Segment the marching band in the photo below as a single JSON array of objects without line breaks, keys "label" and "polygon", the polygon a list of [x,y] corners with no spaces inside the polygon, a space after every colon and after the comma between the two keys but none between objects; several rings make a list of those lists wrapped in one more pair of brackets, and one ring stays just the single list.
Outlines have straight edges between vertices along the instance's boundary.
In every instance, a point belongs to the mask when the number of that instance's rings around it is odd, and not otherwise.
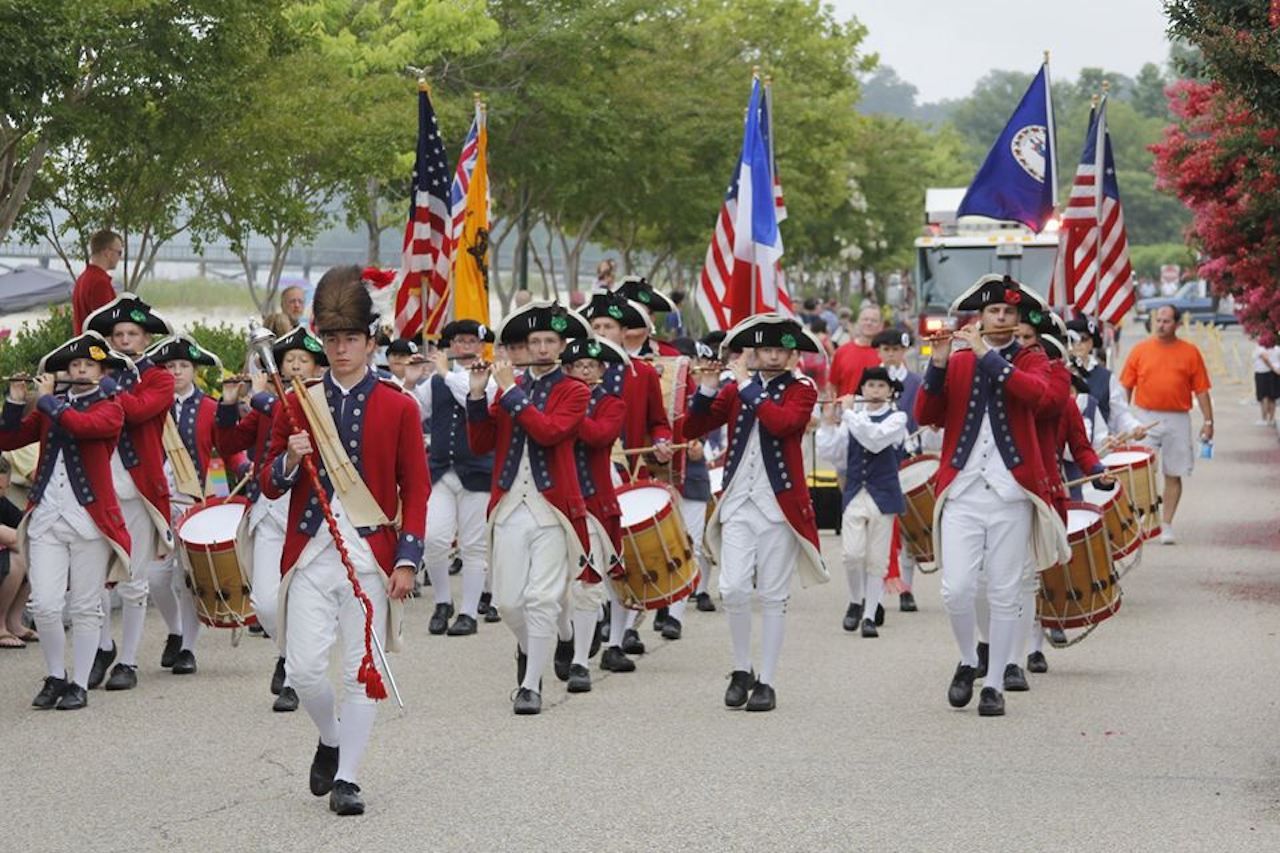
[{"label": "marching band", "polygon": [[[0,450],[40,445],[19,540],[29,564],[32,609],[48,671],[32,707],[71,710],[87,707],[90,689],[134,690],[148,595],[169,633],[160,664],[176,675],[196,673],[195,646],[202,627],[260,628],[280,649],[270,681],[274,712],[304,711],[318,730],[308,786],[341,816],[364,812],[358,773],[382,697],[400,696],[384,653],[401,647],[402,604],[425,574],[432,600],[430,635],[476,635],[479,621],[503,623],[515,638],[514,714],[541,714],[547,667],[575,694],[592,692],[591,658],[606,672],[635,672],[641,614],[649,610],[663,639],[681,638],[687,603],[715,612],[714,588],[729,624],[727,707],[767,713],[778,706],[778,676],[793,578],[806,586],[829,581],[810,489],[814,464],[839,474],[840,551],[849,593],[842,627],[869,639],[880,636],[886,595],[898,594],[900,612],[917,610],[911,586],[920,571],[938,570],[959,659],[946,694],[951,707],[966,708],[980,679],[979,716],[1003,716],[1006,692],[1030,689],[1024,671],[1047,672],[1042,638],[1093,626],[1119,609],[1120,550],[1115,542],[1155,508],[1134,472],[1143,466],[1109,464],[1114,434],[1142,435],[1098,354],[1100,333],[1088,317],[1063,325],[1037,293],[1006,276],[983,276],[951,308],[977,320],[932,340],[923,375],[906,364],[912,335],[892,328],[871,340],[882,364],[863,368],[847,395],[828,400],[797,367],[801,354],[824,350],[798,320],[758,313],[725,332],[676,347],[652,339],[651,313],[672,309],[671,300],[635,276],[593,295],[580,313],[552,301],[529,301],[492,330],[471,319],[448,324],[435,351],[407,341],[390,342],[386,375],[373,368],[379,323],[359,267],[337,267],[316,286],[313,325],[276,337],[256,329],[243,373],[224,378],[218,357],[128,292],[86,316],[84,331],[43,357],[35,378],[11,377],[0,421]],[[1083,487],[1106,505],[1077,526]],[[230,477],[220,496],[210,472],[217,457]],[[112,589],[120,601],[122,637],[112,639]],[[462,596],[454,600],[449,570],[458,555]],[[66,663],[63,609],[71,614],[71,664]],[[330,650],[340,659],[340,688],[328,678]],[[758,601],[761,639],[753,655],[753,610]]]}]

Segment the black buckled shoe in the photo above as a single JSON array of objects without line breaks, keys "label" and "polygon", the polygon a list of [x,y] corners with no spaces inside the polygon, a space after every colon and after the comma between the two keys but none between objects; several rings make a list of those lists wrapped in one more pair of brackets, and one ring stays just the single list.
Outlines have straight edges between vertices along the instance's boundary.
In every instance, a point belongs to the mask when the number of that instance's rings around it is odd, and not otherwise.
[{"label": "black buckled shoe", "polygon": [[278,657],[271,680],[270,689],[271,695],[279,696],[283,688],[286,675],[285,670],[285,657]]},{"label": "black buckled shoe", "polygon": [[1049,640],[1052,645],[1056,647],[1065,647],[1068,643],[1068,639],[1064,630],[1057,627],[1053,627],[1049,629]]},{"label": "black buckled shoe", "polygon": [[882,604],[878,604],[874,614],[874,624],[877,626],[883,626],[885,619],[885,610]]},{"label": "black buckled shoe", "polygon": [[985,678],[988,670],[989,660],[989,644],[981,641],[977,643],[976,650],[978,660],[978,664],[975,670],[975,678]]},{"label": "black buckled shoe", "polygon": [[570,675],[570,668],[572,664],[574,649],[573,639],[565,640],[558,639],[553,660],[553,667],[556,677],[563,682],[567,682]]},{"label": "black buckled shoe", "polygon": [[624,632],[621,648],[623,652],[629,655],[641,655],[645,654],[645,644],[640,640],[638,632],[634,629],[629,629]]},{"label": "black buckled shoe", "polygon": [[984,687],[981,691],[979,700],[978,711],[979,716],[987,717],[992,716],[1003,716],[1005,712],[1005,704],[1002,692],[990,687]]},{"label": "black buckled shoe", "polygon": [[273,703],[272,712],[285,713],[296,711],[299,706],[299,699],[295,690],[290,686],[284,686],[279,694]]},{"label": "black buckled shoe", "polygon": [[360,795],[360,789],[358,785],[344,780],[336,780],[330,793],[329,806],[330,810],[340,816],[347,816],[362,815],[365,810],[365,804]]},{"label": "black buckled shoe", "polygon": [[452,576],[459,574],[463,567],[463,563],[460,556],[454,558],[450,564],[449,575]]},{"label": "black buckled shoe", "polygon": [[730,682],[724,697],[725,705],[730,708],[740,708],[749,700],[749,692],[755,683],[754,672],[735,670],[730,674]]},{"label": "black buckled shoe", "polygon": [[872,619],[863,619],[861,626],[861,636],[864,638],[875,638],[879,636],[875,621]]},{"label": "black buckled shoe", "polygon": [[1027,670],[1032,673],[1038,674],[1042,674],[1047,672],[1049,668],[1045,655],[1040,651],[1034,651],[1028,655],[1027,662]]},{"label": "black buckled shoe", "polygon": [[968,705],[972,698],[974,681],[976,677],[976,668],[962,664],[958,665],[948,690],[948,703],[955,708],[962,708]]},{"label": "black buckled shoe", "polygon": [[32,707],[41,710],[47,710],[54,707],[67,687],[69,682],[64,678],[49,676],[44,679],[42,687],[32,702]]},{"label": "black buckled shoe", "polygon": [[327,746],[318,741],[317,748],[310,768],[309,779],[310,790],[313,795],[319,797],[329,793],[334,787],[334,778],[337,771],[339,759],[339,748],[335,746]]},{"label": "black buckled shoe", "polygon": [[636,665],[634,661],[627,657],[623,651],[617,646],[611,646],[606,648],[602,656],[600,665],[602,670],[621,673],[635,671]]},{"label": "black buckled shoe", "polygon": [[132,690],[137,684],[136,667],[120,663],[113,667],[110,677],[106,680],[105,687],[106,691]]},{"label": "black buckled shoe", "polygon": [[168,634],[166,640],[162,653],[160,662],[160,666],[167,669],[172,668],[181,649],[182,639],[181,634]]},{"label": "black buckled shoe", "polygon": [[591,677],[588,669],[584,666],[577,664],[573,664],[570,668],[570,672],[567,687],[567,692],[572,693],[583,693],[590,692],[592,688]]},{"label": "black buckled shoe", "polygon": [[432,616],[429,621],[428,630],[431,635],[444,635],[449,626],[449,619],[453,617],[454,611],[452,603],[441,603],[436,605]]},{"label": "black buckled shoe", "polygon": [[447,636],[466,636],[476,634],[478,626],[475,618],[465,613],[458,615],[453,623],[447,630]]},{"label": "black buckled shoe", "polygon": [[858,630],[860,626],[863,606],[861,602],[849,604],[843,619],[842,626],[845,631],[854,632]]},{"label": "black buckled shoe", "polygon": [[655,633],[662,633],[663,627],[669,617],[669,607],[661,607],[655,613],[653,623],[653,629]]},{"label": "black buckled shoe", "polygon": [[662,637],[667,640],[677,640],[681,639],[682,633],[682,623],[674,617],[668,616],[665,621],[662,630]]},{"label": "black buckled shoe", "polygon": [[117,656],[117,647],[113,640],[110,650],[106,650],[99,648],[95,654],[87,684],[88,689],[96,689],[101,685],[107,674],[109,668]]},{"label": "black buckled shoe", "polygon": [[255,623],[249,626],[248,631],[251,636],[266,637],[264,628],[259,624],[255,622]]},{"label": "black buckled shoe", "polygon": [[701,612],[716,612],[716,607],[709,593],[707,592],[701,592],[696,594],[696,609]]},{"label": "black buckled shoe", "polygon": [[513,703],[513,710],[516,715],[538,715],[541,711],[541,698],[540,694],[527,688],[522,687],[517,690]]},{"label": "black buckled shoe", "polygon": [[78,710],[87,706],[87,690],[71,681],[66,687],[56,704],[56,710]]},{"label": "black buckled shoe", "polygon": [[487,623],[500,623],[502,618],[497,608],[491,605],[486,609],[484,616],[484,621]]},{"label": "black buckled shoe", "polygon": [[1010,663],[1006,667],[1003,674],[1003,687],[1005,692],[1024,692],[1029,691],[1029,684],[1023,671],[1018,665]]},{"label": "black buckled shoe", "polygon": [[181,650],[178,655],[170,671],[176,675],[194,674],[197,670],[197,664],[193,651],[189,650]]},{"label": "black buckled shoe", "polygon": [[478,613],[483,615],[485,623],[497,623],[502,621],[497,609],[492,604],[492,593],[485,592],[481,595],[478,608]]},{"label": "black buckled shoe", "polygon": [[912,592],[908,591],[900,594],[899,598],[900,612],[917,612],[918,608]]},{"label": "black buckled shoe", "polygon": [[756,681],[746,705],[746,711],[753,712],[766,712],[776,709],[776,694],[772,686]]}]

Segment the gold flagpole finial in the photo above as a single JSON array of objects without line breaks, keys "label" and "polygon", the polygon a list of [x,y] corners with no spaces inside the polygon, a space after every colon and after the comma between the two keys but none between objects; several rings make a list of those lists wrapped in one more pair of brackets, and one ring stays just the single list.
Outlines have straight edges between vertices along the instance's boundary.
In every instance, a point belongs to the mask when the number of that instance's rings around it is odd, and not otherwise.
[{"label": "gold flagpole finial", "polygon": [[1051,51],[1047,49],[1043,51],[1043,61],[1047,64],[1050,60]]},{"label": "gold flagpole finial", "polygon": [[1091,108],[1096,110],[1100,102],[1100,97],[1095,93],[1091,98]]},{"label": "gold flagpole finial", "polygon": [[759,78],[760,74],[760,65],[752,65],[752,76],[753,80]]},{"label": "gold flagpole finial", "polygon": [[417,82],[419,91],[424,92],[430,95],[432,94],[431,85],[429,81],[424,77],[420,76]]},{"label": "gold flagpole finial", "polygon": [[1101,87],[1103,95],[1105,96],[1109,93],[1110,85],[1109,80],[1104,79],[1102,82]]}]

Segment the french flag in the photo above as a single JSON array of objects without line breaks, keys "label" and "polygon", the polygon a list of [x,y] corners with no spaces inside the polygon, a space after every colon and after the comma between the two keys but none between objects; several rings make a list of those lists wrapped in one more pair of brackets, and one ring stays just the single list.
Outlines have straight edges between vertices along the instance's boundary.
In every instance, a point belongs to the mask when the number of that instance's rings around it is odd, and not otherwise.
[{"label": "french flag", "polygon": [[764,94],[759,78],[754,81],[748,108],[742,149],[737,174],[737,203],[733,223],[733,267],[730,306],[733,325],[767,306],[778,306],[780,288],[778,262],[783,253],[772,171],[772,154],[764,121]]}]

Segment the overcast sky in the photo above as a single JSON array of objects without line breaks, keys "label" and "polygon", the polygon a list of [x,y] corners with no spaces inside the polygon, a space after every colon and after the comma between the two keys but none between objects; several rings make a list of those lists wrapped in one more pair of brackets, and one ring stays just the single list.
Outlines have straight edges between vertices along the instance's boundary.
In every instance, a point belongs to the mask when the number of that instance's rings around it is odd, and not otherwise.
[{"label": "overcast sky", "polygon": [[919,103],[968,96],[975,82],[992,68],[1032,72],[1038,68],[1044,50],[1051,50],[1051,73],[1055,79],[1074,79],[1082,67],[1102,67],[1132,76],[1148,61],[1163,65],[1167,58],[1166,25],[1159,0],[1073,0],[1067,3],[1038,3],[995,0],[829,0],[841,21],[855,15],[870,31],[863,45],[919,89]]}]

